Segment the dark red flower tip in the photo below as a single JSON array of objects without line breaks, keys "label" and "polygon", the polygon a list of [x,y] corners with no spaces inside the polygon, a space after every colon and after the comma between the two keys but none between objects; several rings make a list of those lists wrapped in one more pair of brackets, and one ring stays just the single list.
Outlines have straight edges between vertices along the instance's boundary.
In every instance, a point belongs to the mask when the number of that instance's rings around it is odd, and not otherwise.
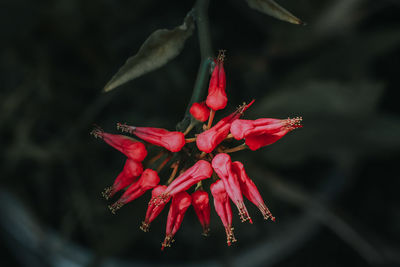
[{"label": "dark red flower tip", "polygon": [[234,138],[238,140],[245,138],[245,142],[248,147],[252,150],[256,150],[264,146],[269,145],[275,142],[294,129],[302,127],[301,123],[302,119],[301,117],[291,118],[283,119],[285,120],[265,118],[254,120],[235,120],[231,125],[230,130]]},{"label": "dark red flower tip", "polygon": [[224,183],[224,186],[230,198],[237,207],[242,222],[249,220],[251,224],[252,222],[248,212],[243,200],[242,193],[240,188],[240,184],[236,175],[232,170],[232,166],[231,159],[229,155],[225,153],[218,153],[214,158],[212,162],[212,166],[214,170]]},{"label": "dark red flower tip", "polygon": [[248,104],[244,104],[238,108],[235,112],[224,118],[219,121],[218,123],[208,130],[201,133],[197,136],[196,143],[198,149],[206,153],[211,153],[228,135],[232,124],[235,120],[239,119],[242,114],[254,103],[254,100]]},{"label": "dark red flower tip", "polygon": [[223,109],[226,107],[228,99],[225,91],[226,85],[226,78],[223,63],[225,55],[223,50],[221,50],[218,56],[217,60],[215,60],[215,65],[210,81],[209,85],[208,94],[206,101],[207,106],[214,110],[218,110]]},{"label": "dark red flower tip", "polygon": [[192,195],[192,204],[195,210],[197,216],[203,229],[203,235],[207,237],[210,230],[209,224],[210,226],[210,209],[209,198],[208,193],[203,190],[196,190]]},{"label": "dark red flower tip", "polygon": [[203,101],[202,103],[193,103],[193,104],[190,109],[190,113],[195,119],[199,121],[204,122],[208,120],[210,114],[210,110]]},{"label": "dark red flower tip", "polygon": [[143,171],[143,167],[141,163],[128,158],[125,163],[124,167],[122,171],[117,177],[114,182],[112,186],[105,189],[102,195],[107,199],[111,198],[115,193],[130,185],[141,175]]},{"label": "dark red flower tip", "polygon": [[164,208],[166,204],[169,200],[171,198],[169,198],[164,202],[157,205],[151,200],[155,199],[163,193],[164,193],[167,187],[168,186],[162,185],[157,185],[152,191],[152,197],[150,201],[149,202],[147,210],[145,219],[140,227],[140,229],[144,231],[144,232],[148,232],[151,223],[161,212]]},{"label": "dark red flower tip", "polygon": [[222,180],[219,180],[210,185],[210,190],[214,199],[214,203],[215,209],[221,220],[225,228],[227,239],[227,243],[229,247],[232,243],[237,241],[233,233],[234,228],[232,226],[232,212],[228,196],[226,191]]},{"label": "dark red flower tip", "polygon": [[167,219],[166,232],[166,236],[164,241],[162,244],[161,250],[164,250],[165,247],[170,247],[172,242],[174,241],[173,238],[176,233],[180,227],[183,220],[184,214],[191,204],[191,196],[186,192],[184,191],[177,194],[172,198],[172,202],[170,208]]},{"label": "dark red flower tip", "polygon": [[270,217],[272,221],[275,221],[275,218],[270,211],[264,202],[256,186],[252,180],[250,179],[245,171],[243,164],[237,161],[236,161],[232,163],[232,168],[233,172],[237,175],[240,185],[241,191],[245,197],[258,207],[266,221]]},{"label": "dark red flower tip", "polygon": [[118,150],[124,154],[129,158],[136,161],[142,162],[147,155],[147,151],[144,144],[133,138],[128,137],[123,135],[110,134],[105,132],[100,128],[96,128],[90,133],[96,137],[102,138],[106,143]]},{"label": "dark red flower tip", "polygon": [[165,129],[149,127],[138,127],[125,125],[118,123],[117,128],[135,135],[145,141],[155,145],[161,146],[172,152],[179,152],[185,144],[185,137],[182,132],[174,131],[169,131]]},{"label": "dark red flower tip", "polygon": [[159,183],[160,179],[156,171],[155,171],[151,169],[145,169],[142,174],[138,181],[130,186],[129,187],[120,198],[119,200],[112,205],[109,206],[110,209],[112,213],[114,213],[124,205],[127,203],[132,201],[136,199],[142,195],[148,190],[154,188]]},{"label": "dark red flower tip", "polygon": [[158,202],[162,202],[169,197],[179,193],[188,189],[192,186],[205,179],[210,178],[213,172],[212,168],[210,163],[204,160],[200,160],[195,163],[192,167],[188,169],[179,176],[173,180],[171,184],[167,188],[163,194],[155,201]]}]

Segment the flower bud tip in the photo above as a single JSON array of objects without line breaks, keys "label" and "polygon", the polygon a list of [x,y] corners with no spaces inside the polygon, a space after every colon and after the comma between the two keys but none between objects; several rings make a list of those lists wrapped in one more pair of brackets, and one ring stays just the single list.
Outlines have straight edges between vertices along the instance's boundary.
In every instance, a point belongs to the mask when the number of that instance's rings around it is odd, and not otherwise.
[{"label": "flower bud tip", "polygon": [[110,210],[112,214],[116,214],[116,211],[120,209],[124,204],[123,202],[119,201],[118,201],[113,204],[108,206],[108,207]]},{"label": "flower bud tip", "polygon": [[285,128],[289,131],[291,131],[297,128],[299,128],[304,127],[301,125],[302,119],[302,117],[297,117],[293,118],[289,118],[285,120]]},{"label": "flower bud tip", "polygon": [[114,193],[113,191],[113,187],[111,186],[106,188],[105,188],[103,192],[101,193],[103,197],[107,200],[112,197],[113,193]]},{"label": "flower bud tip", "polygon": [[144,232],[149,232],[150,223],[149,223],[145,221],[143,221],[141,227],[140,225],[140,229]]},{"label": "flower bud tip", "polygon": [[204,228],[202,234],[204,237],[208,237],[209,236],[210,228],[208,227],[206,228]]},{"label": "flower bud tip", "polygon": [[136,128],[135,126],[130,126],[125,123],[124,124],[118,123],[117,124],[117,130],[121,130],[123,132],[131,133],[132,135]]},{"label": "flower bud tip", "polygon": [[95,126],[95,127],[90,133],[90,135],[94,136],[96,138],[101,138],[102,140],[103,136],[104,130],[99,127],[100,126]]},{"label": "flower bud tip", "polygon": [[171,247],[171,243],[173,243],[175,241],[171,235],[167,235],[164,240],[162,244],[161,250],[163,251],[165,247]]}]

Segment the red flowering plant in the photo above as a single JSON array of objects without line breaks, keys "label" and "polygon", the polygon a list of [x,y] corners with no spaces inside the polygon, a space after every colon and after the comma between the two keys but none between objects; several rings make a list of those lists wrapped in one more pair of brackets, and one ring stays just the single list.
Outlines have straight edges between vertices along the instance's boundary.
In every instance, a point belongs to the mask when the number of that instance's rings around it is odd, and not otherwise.
[{"label": "red flowering plant", "polygon": [[[144,221],[140,227],[145,232],[149,231],[150,223],[156,219],[167,204],[171,200],[167,221],[165,238],[162,244],[162,250],[174,241],[174,237],[181,225],[185,214],[192,205],[203,230],[203,235],[208,236],[210,229],[210,192],[213,198],[214,208],[221,220],[226,233],[228,245],[236,241],[233,231],[231,201],[236,207],[242,222],[248,221],[253,223],[245,203],[245,198],[257,206],[265,219],[276,221],[263,199],[253,180],[249,178],[242,163],[237,161],[232,162],[230,154],[236,151],[247,149],[254,150],[272,144],[294,129],[301,127],[301,117],[290,119],[281,119],[264,118],[253,120],[247,120],[241,119],[245,112],[254,103],[253,99],[249,104],[243,103],[232,113],[213,124],[216,112],[223,109],[227,106],[226,81],[224,66],[225,53],[221,50],[218,55],[212,62],[213,67],[205,101],[192,103],[189,109],[191,116],[191,123],[180,131],[171,131],[164,129],[149,127],[141,127],[118,123],[117,129],[141,139],[140,141],[128,136],[106,133],[97,127],[91,133],[96,137],[101,138],[107,143],[127,156],[125,166],[112,185],[103,192],[104,197],[108,199],[114,197],[117,192],[125,190],[118,199],[109,207],[113,214],[124,205],[140,197],[148,191],[152,191]],[[151,145],[159,148],[160,151],[147,160],[147,149]],[[171,166],[171,173],[167,178],[159,176],[161,170],[167,166]],[[233,147],[227,147],[235,139],[243,142]],[[212,178],[212,184],[207,188],[205,180]]]},{"label": "red flowering plant", "polygon": [[[97,126],[91,133],[122,153],[127,157],[124,167],[111,186],[104,189],[103,196],[107,199],[119,197],[109,208],[114,213],[128,203],[139,198],[151,190],[145,217],[140,227],[144,232],[148,232],[151,224],[170,202],[165,238],[161,250],[171,245],[187,211],[192,205],[198,218],[204,236],[209,235],[211,211],[210,198],[211,193],[215,211],[220,218],[226,233],[228,247],[236,240],[233,231],[231,201],[237,208],[241,221],[253,223],[245,203],[245,198],[257,206],[265,220],[275,220],[254,182],[247,174],[243,164],[238,161],[232,162],[230,153],[246,149],[255,150],[274,143],[291,131],[301,126],[302,117],[284,119],[264,118],[253,120],[245,120],[241,118],[247,109],[253,105],[254,100],[240,105],[232,112],[215,123],[216,112],[225,109],[228,103],[228,97],[226,91],[226,78],[224,66],[225,50],[220,50],[218,56],[213,59],[210,36],[210,30],[207,15],[209,0],[197,0],[193,8],[185,18],[183,24],[170,30],[160,29],[151,34],[141,47],[136,55],[130,58],[126,62],[105,86],[104,91],[109,91],[137,77],[162,66],[180,53],[186,41],[197,26],[201,56],[201,62],[191,98],[183,120],[176,125],[176,131],[153,127],[117,123],[117,129],[131,136],[106,133]],[[304,25],[302,21],[273,1],[263,2],[248,0],[249,7],[290,23]],[[208,80],[208,94],[204,93]]]}]

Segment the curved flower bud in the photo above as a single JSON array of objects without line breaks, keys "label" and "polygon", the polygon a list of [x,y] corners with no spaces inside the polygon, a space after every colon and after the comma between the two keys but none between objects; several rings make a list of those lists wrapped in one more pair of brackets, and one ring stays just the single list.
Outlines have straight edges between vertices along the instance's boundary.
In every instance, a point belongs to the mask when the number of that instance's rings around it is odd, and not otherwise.
[{"label": "curved flower bud", "polygon": [[221,50],[218,56],[217,60],[214,61],[216,65],[215,65],[210,81],[209,85],[208,94],[206,101],[207,106],[214,110],[218,110],[226,108],[227,103],[227,96],[225,91],[226,85],[226,78],[223,63],[225,55],[223,50]]},{"label": "curved flower bud", "polygon": [[165,201],[170,196],[172,196],[188,189],[200,181],[211,177],[212,173],[213,173],[212,168],[210,163],[204,160],[200,160],[195,163],[192,167],[188,169],[174,180],[172,182],[167,188],[163,194],[159,196],[159,198],[155,200],[157,203]]},{"label": "curved flower bud", "polygon": [[256,186],[252,180],[250,179],[245,171],[243,164],[237,161],[236,161],[232,163],[232,168],[233,172],[237,175],[240,185],[241,190],[245,197],[258,207],[262,214],[265,220],[268,220],[269,217],[273,221],[275,221],[275,218],[265,204]]},{"label": "curved flower bud", "polygon": [[275,142],[294,129],[302,127],[301,123],[302,119],[301,117],[297,117],[292,119],[288,118],[283,120],[277,119],[264,118],[255,120],[238,120],[234,121],[231,125],[230,130],[234,138],[238,140],[245,138],[245,142],[248,147],[252,150],[256,150],[264,146],[269,145]]},{"label": "curved flower bud", "polygon": [[90,133],[93,135],[97,138],[97,137],[101,138],[108,144],[118,150],[124,154],[129,158],[136,161],[142,162],[147,155],[147,151],[144,144],[133,138],[122,135],[111,134],[104,132],[101,128],[96,128]]},{"label": "curved flower bud", "polygon": [[111,198],[115,193],[132,184],[136,179],[138,177],[142,174],[143,170],[143,167],[141,163],[128,158],[125,163],[124,167],[122,171],[117,177],[114,182],[113,185],[105,189],[102,195],[107,199]]},{"label": "curved flower bud", "polygon": [[245,104],[239,107],[235,112],[224,118],[219,121],[218,123],[208,130],[203,132],[197,136],[196,142],[198,149],[206,153],[209,153],[213,151],[228,135],[232,124],[235,120],[239,119],[242,114],[254,103],[254,100],[249,103],[250,104]]},{"label": "curved flower bud", "polygon": [[124,132],[128,132],[137,136],[145,141],[155,145],[161,146],[172,152],[179,152],[185,144],[185,138],[183,133],[175,131],[170,131],[163,129],[159,128],[145,127],[140,127],[130,126],[123,124],[118,123],[116,127]]},{"label": "curved flower bud", "polygon": [[222,180],[218,180],[218,181],[210,185],[210,190],[214,199],[214,203],[215,209],[221,220],[225,228],[227,239],[227,243],[229,247],[232,243],[237,241],[234,236],[233,232],[234,228],[232,226],[232,212],[228,196],[226,191]]},{"label": "curved flower bud", "polygon": [[132,201],[144,194],[146,191],[153,188],[159,183],[160,179],[156,171],[155,171],[151,169],[147,169],[145,170],[144,170],[141,176],[138,181],[130,186],[124,193],[120,198],[118,201],[111,205],[109,207],[112,213],[114,213],[124,205],[127,203]]},{"label": "curved flower bud", "polygon": [[157,198],[160,195],[166,190],[167,186],[163,185],[157,185],[152,191],[152,197],[148,205],[148,206],[145,219],[140,227],[140,229],[144,231],[144,232],[148,232],[151,223],[161,212],[170,198],[168,198],[165,202],[161,203],[157,206],[152,200]]},{"label": "curved flower bud", "polygon": [[201,103],[193,103],[193,104],[190,109],[190,113],[195,119],[199,121],[204,122],[209,119],[210,111],[209,109],[204,102]]},{"label": "curved flower bud", "polygon": [[250,224],[252,221],[250,217],[246,207],[244,203],[240,186],[238,179],[236,175],[232,170],[231,165],[231,160],[229,155],[225,153],[218,153],[214,158],[212,162],[212,166],[214,170],[224,183],[224,186],[230,198],[238,208],[239,214],[242,222],[249,220]]},{"label": "curved flower bud", "polygon": [[191,195],[192,197],[192,204],[194,208],[198,218],[202,226],[203,230],[203,231],[202,235],[207,236],[210,230],[209,226],[210,222],[210,209],[209,198],[208,193],[203,190],[197,190]]},{"label": "curved flower bud", "polygon": [[191,197],[188,193],[184,191],[177,194],[173,197],[167,219],[166,232],[166,236],[162,244],[161,250],[164,250],[165,247],[170,247],[172,242],[174,241],[173,238],[180,226],[183,220],[184,215],[186,211],[191,204]]}]

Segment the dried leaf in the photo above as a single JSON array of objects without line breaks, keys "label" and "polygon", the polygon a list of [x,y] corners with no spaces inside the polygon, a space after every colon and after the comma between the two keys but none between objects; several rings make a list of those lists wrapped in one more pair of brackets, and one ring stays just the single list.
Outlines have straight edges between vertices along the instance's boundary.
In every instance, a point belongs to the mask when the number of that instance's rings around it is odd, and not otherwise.
[{"label": "dried leaf", "polygon": [[103,91],[107,92],[127,82],[162,66],[177,56],[183,48],[185,41],[192,35],[194,28],[194,21],[192,15],[189,13],[186,17],[183,24],[174,28],[173,30],[161,29],[157,30],[150,35],[140,48],[137,54],[129,58],[125,63],[105,86]]},{"label": "dried leaf", "polygon": [[266,14],[276,18],[290,23],[297,24],[305,25],[305,23],[288,11],[276,3],[275,1],[271,0],[246,0],[249,6],[250,7],[259,11]]}]

